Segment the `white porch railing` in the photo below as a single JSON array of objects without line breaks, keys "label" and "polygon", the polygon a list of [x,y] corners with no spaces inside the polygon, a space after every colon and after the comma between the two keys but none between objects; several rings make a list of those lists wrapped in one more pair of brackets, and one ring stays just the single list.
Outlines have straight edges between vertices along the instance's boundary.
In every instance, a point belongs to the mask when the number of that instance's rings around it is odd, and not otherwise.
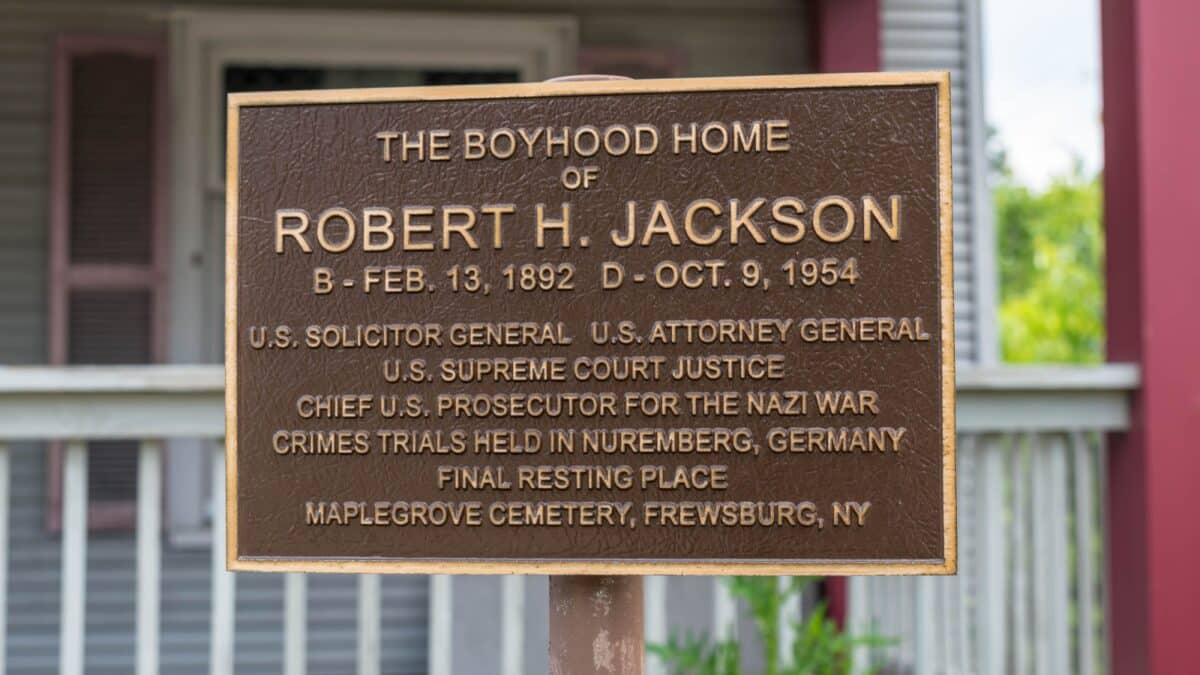
[{"label": "white porch railing", "polygon": [[[960,576],[953,579],[855,579],[851,587],[851,622],[903,640],[885,658],[914,672],[1047,673],[1103,671],[1103,455],[1099,432],[1126,428],[1128,391],[1137,385],[1136,369],[1122,365],[1098,368],[967,371],[959,377]],[[148,366],[144,367],[0,368],[0,675],[6,668],[10,501],[10,442],[64,440],[59,670],[65,675],[82,675],[85,662],[87,526],[87,439],[131,439],[140,441],[137,517],[135,659],[138,675],[159,673],[162,551],[161,514],[163,438],[215,438],[211,445],[215,504],[224,504],[223,375],[220,366]],[[233,673],[236,575],[225,572],[224,523],[214,518],[209,633],[209,672]],[[289,675],[306,672],[308,597],[305,575],[285,575],[282,664]],[[380,673],[381,617],[379,577],[361,576],[358,583],[358,673]],[[451,577],[434,577],[430,587],[429,668],[436,675],[450,675],[453,646],[450,611]],[[505,675],[523,673],[521,615],[512,607],[523,586],[514,584],[504,590],[502,653],[496,659]],[[649,639],[662,640],[667,629],[661,578],[647,585]],[[726,630],[734,610],[727,597],[717,592],[712,625],[717,633]]]},{"label": "white porch railing", "polygon": [[1038,675],[1106,673],[1105,502],[1106,491],[1104,433],[1128,428],[1128,392],[1138,385],[1137,370],[1122,365],[1093,369],[1013,369],[968,372],[959,378],[958,508],[959,570],[957,577],[856,578],[851,581],[849,622],[855,629],[900,639],[895,648],[862,655],[865,660],[910,673],[999,675],[1032,673]]}]

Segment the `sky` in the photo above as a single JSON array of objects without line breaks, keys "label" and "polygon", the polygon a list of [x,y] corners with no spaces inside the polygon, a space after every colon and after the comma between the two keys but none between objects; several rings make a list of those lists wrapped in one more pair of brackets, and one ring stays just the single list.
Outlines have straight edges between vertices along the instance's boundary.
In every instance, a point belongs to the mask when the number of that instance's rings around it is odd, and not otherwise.
[{"label": "sky", "polygon": [[1101,94],[1099,0],[982,0],[982,18],[986,117],[989,125],[994,128],[1018,179],[1034,187],[1045,187],[1053,176],[1068,172],[1077,157],[1089,172],[1102,167]]}]

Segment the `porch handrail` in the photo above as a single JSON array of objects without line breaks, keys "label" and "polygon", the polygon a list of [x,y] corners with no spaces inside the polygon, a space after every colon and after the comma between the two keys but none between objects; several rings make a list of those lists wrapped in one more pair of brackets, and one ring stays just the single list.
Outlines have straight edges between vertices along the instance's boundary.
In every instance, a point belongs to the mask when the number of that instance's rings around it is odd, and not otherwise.
[{"label": "porch handrail", "polygon": [[[224,371],[222,365],[151,365],[143,366],[0,366],[0,440],[86,439],[120,439],[220,437],[224,435]],[[1049,429],[1121,430],[1129,424],[1129,396],[1140,383],[1139,369],[1134,364],[1106,364],[1093,366],[1016,366],[960,369],[957,379],[957,424],[959,432],[1035,431]]]},{"label": "porch handrail", "polygon": [[1121,363],[1084,366],[1010,366],[960,369],[957,374],[957,402],[956,425],[959,433],[988,433],[1012,431],[1032,432],[1043,431],[1117,431],[1129,428],[1130,395],[1140,386],[1140,370],[1136,364]]},{"label": "porch handrail", "polygon": [[137,366],[18,366],[0,367],[0,441],[70,439],[106,439],[141,440],[148,438],[218,438],[224,436],[224,370],[222,365],[141,365]]}]

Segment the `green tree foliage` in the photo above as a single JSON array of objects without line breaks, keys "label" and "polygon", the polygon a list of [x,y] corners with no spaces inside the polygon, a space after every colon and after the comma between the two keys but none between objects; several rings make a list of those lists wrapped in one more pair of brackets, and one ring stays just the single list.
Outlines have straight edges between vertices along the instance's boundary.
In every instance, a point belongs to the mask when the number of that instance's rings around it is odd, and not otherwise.
[{"label": "green tree foliage", "polygon": [[[775,577],[739,576],[726,579],[732,594],[740,600],[754,622],[761,646],[764,675],[869,675],[873,670],[854,670],[851,657],[855,649],[887,646],[893,642],[873,635],[855,636],[843,631],[834,620],[827,616],[824,604],[818,605],[804,621],[793,625],[795,639],[792,645],[790,664],[783,666],[778,656],[781,631],[780,608],[792,597],[802,593],[807,586],[820,579],[808,577],[795,577],[782,587]],[[706,635],[689,634],[685,636],[673,635],[666,644],[647,646],[651,655],[663,660],[674,675],[741,675],[740,656],[741,643],[733,639],[714,641]]]},{"label": "green tree foliage", "polygon": [[1000,154],[997,183],[993,193],[996,216],[1000,281],[1000,322],[1002,355],[1007,362],[1093,363],[1103,361],[1104,325],[1104,240],[1102,218],[1102,194],[1099,175],[1086,176],[1078,165],[1070,172],[1054,179],[1045,190],[1033,190],[1016,182]]}]

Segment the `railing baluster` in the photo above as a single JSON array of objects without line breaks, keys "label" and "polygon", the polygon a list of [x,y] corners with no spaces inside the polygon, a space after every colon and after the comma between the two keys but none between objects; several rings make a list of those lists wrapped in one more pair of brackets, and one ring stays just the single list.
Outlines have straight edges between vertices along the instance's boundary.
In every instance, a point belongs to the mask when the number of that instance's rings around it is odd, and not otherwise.
[{"label": "railing baluster", "polygon": [[358,585],[358,675],[380,675],[380,664],[381,577],[373,574],[364,574],[357,577]]},{"label": "railing baluster", "polygon": [[920,646],[917,639],[917,624],[920,614],[917,599],[917,586],[915,577],[898,577],[893,580],[901,589],[901,601],[898,607],[898,625],[901,629],[902,639],[902,652],[905,656],[907,662],[915,663]]},{"label": "railing baluster", "polygon": [[[872,591],[872,614],[875,630],[881,635],[889,639],[894,639],[900,637],[894,630],[894,623],[891,619],[891,609],[896,601],[896,588],[891,578],[871,577],[869,581]],[[886,650],[880,649],[872,650],[872,657],[871,664],[876,665],[883,663],[898,656],[900,650],[894,646]]]},{"label": "railing baluster", "polygon": [[509,575],[502,578],[501,661],[501,675],[523,675],[524,671],[525,577],[517,575]]},{"label": "railing baluster", "polygon": [[226,570],[226,538],[225,503],[226,491],[225,468],[225,452],[223,440],[213,445],[212,468],[212,485],[213,499],[211,577],[210,670],[211,675],[232,675],[234,667],[235,594],[236,586],[235,576]]},{"label": "railing baluster", "polygon": [[1091,675],[1096,672],[1094,611],[1096,607],[1095,594],[1095,567],[1093,563],[1093,529],[1097,524],[1094,514],[1093,477],[1090,448],[1080,432],[1074,432],[1069,436],[1074,470],[1075,513],[1078,586],[1078,672],[1084,675]]},{"label": "railing baluster", "polygon": [[452,643],[454,634],[453,625],[453,577],[449,575],[431,575],[430,580],[430,622],[428,651],[429,665],[429,675],[452,675]]},{"label": "railing baluster", "polygon": [[[856,576],[847,578],[847,625],[855,634],[862,635],[875,632],[877,623],[874,619],[872,610],[873,590],[870,577],[860,577]],[[860,646],[854,648],[851,655],[852,672],[859,672],[865,670],[870,662],[870,655],[868,648]],[[787,662],[781,659],[781,665],[792,665],[790,657],[791,648],[789,645]],[[795,636],[793,630],[791,637],[793,643]]]},{"label": "railing baluster", "polygon": [[284,671],[285,675],[305,675],[307,667],[306,653],[307,647],[307,579],[305,573],[286,573],[284,577],[285,590],[284,603]]},{"label": "railing baluster", "polygon": [[62,487],[62,510],[61,527],[62,531],[60,649],[60,675],[82,675],[84,671],[86,587],[88,472],[88,451],[85,441],[72,441],[67,444],[64,456]]},{"label": "railing baluster", "polygon": [[923,576],[911,580],[915,609],[915,621],[913,622],[911,634],[915,643],[914,648],[914,667],[917,673],[932,673],[938,665],[936,658],[936,624],[943,619],[935,614],[935,590],[932,577]]},{"label": "railing baluster", "polygon": [[1053,644],[1050,635],[1050,587],[1049,568],[1059,563],[1052,553],[1054,544],[1048,521],[1051,486],[1047,483],[1053,480],[1049,468],[1049,457],[1046,446],[1048,439],[1044,434],[1031,435],[1030,478],[1031,508],[1031,544],[1035,552],[1034,561],[1030,568],[1031,603],[1033,620],[1032,641],[1032,670],[1037,675],[1049,675],[1049,652]]},{"label": "railing baluster", "polygon": [[1008,602],[1008,584],[1011,574],[1008,545],[1004,483],[1006,472],[1006,461],[1015,461],[1016,442],[1011,436],[1005,441],[995,437],[986,437],[974,442],[976,449],[977,521],[966,526],[976,526],[978,534],[977,563],[978,595],[974,606],[979,648],[978,661],[974,666],[983,675],[1003,675],[1008,672],[1007,651],[1008,635],[1006,613]]},{"label": "railing baluster", "polygon": [[974,634],[971,612],[972,603],[977,602],[980,586],[978,560],[981,554],[982,531],[977,522],[982,508],[979,493],[981,485],[976,469],[979,461],[980,447],[978,434],[971,434],[962,437],[959,445],[957,463],[959,479],[959,573],[955,580],[954,587],[956,596],[954,606],[948,612],[948,616],[955,616],[952,626],[954,650],[952,655],[953,673],[965,673],[974,671],[976,667],[972,662],[975,652],[972,645],[972,638]]},{"label": "railing baluster", "polygon": [[162,444],[157,441],[144,441],[140,444],[138,468],[137,517],[136,645],[136,666],[138,675],[157,675],[159,671],[159,628],[161,573],[161,512]]},{"label": "railing baluster", "polygon": [[1072,599],[1069,542],[1069,518],[1072,505],[1069,500],[1069,480],[1067,468],[1068,452],[1065,435],[1060,432],[1043,438],[1042,452],[1048,468],[1046,478],[1046,511],[1043,516],[1048,533],[1045,552],[1039,552],[1039,557],[1046,556],[1051,560],[1051,564],[1040,563],[1047,578],[1047,633],[1050,637],[1047,652],[1050,673],[1067,673],[1070,666],[1071,633],[1069,627]]},{"label": "railing baluster", "polygon": [[7,444],[0,442],[0,675],[5,675],[7,662],[7,619],[9,552],[10,485],[10,470],[11,466],[10,457],[10,450]]},{"label": "railing baluster", "polygon": [[910,664],[911,660],[910,655],[907,650],[909,643],[904,633],[904,628],[911,625],[911,618],[902,617],[906,601],[904,596],[905,590],[902,577],[886,577],[879,579],[880,588],[885,595],[887,600],[883,607],[882,624],[887,637],[894,639],[896,643],[886,656],[887,659],[898,658],[901,663]]},{"label": "railing baluster", "polygon": [[961,572],[959,576],[942,578],[937,579],[936,584],[939,591],[938,596],[939,628],[939,642],[940,650],[938,656],[941,666],[941,672],[955,673],[960,672],[961,668],[957,661],[956,654],[959,622],[956,616],[957,601],[961,594],[963,576]]},{"label": "railing baluster", "polygon": [[[1100,580],[1096,587],[1099,597],[1100,606],[1097,611],[1102,623],[1097,628],[1099,640],[1096,646],[1096,656],[1100,664],[1111,663],[1111,651],[1109,645],[1109,619],[1112,615],[1110,595],[1106,581],[1110,579],[1110,570],[1108,566],[1111,542],[1107,527],[1110,521],[1108,497],[1109,473],[1110,468],[1106,442],[1103,436],[1095,439],[1095,447],[1090,447],[1088,452],[1095,475],[1095,484],[1099,490],[1100,497],[1095,505],[1097,525],[1101,539],[1099,555],[1096,561]],[[1103,673],[1103,665],[1099,665],[1096,670]]]},{"label": "railing baluster", "polygon": [[1014,575],[1012,589],[1013,633],[1010,637],[1013,653],[1013,662],[1010,666],[1010,671],[1016,673],[1028,673],[1030,662],[1029,655],[1031,638],[1028,631],[1031,625],[1028,603],[1029,593],[1028,588],[1029,570],[1027,550],[1031,533],[1028,520],[1029,480],[1025,465],[1028,454],[1025,450],[1031,441],[1027,433],[1016,439],[1012,470],[1012,506],[1013,518],[1012,539],[1013,559],[1012,566]]},{"label": "railing baluster", "polygon": [[[884,600],[880,603],[879,624],[885,637],[896,640],[902,640],[902,635],[900,629],[899,612],[898,608],[903,599],[899,596],[902,590],[899,584],[900,579],[892,577],[881,577],[873,580],[877,587],[877,596]],[[904,659],[903,650],[903,644],[896,644],[885,653],[881,651],[876,654],[880,664],[887,663],[893,658]]]},{"label": "railing baluster", "polygon": [[[869,581],[871,577],[862,577],[857,576],[847,578],[847,619],[846,626],[857,635],[867,634],[874,631],[874,596]],[[858,646],[851,653],[851,672],[858,672],[865,669],[870,662],[870,654],[868,650]]]},{"label": "railing baluster", "polygon": [[712,577],[713,589],[713,634],[717,640],[732,639],[737,637],[737,602],[727,584],[727,577]]},{"label": "railing baluster", "polygon": [[[869,584],[872,588],[872,603],[873,631],[879,634],[886,639],[894,639],[899,636],[893,629],[895,624],[890,620],[891,608],[897,600],[895,593],[894,579],[886,577],[868,577]],[[893,646],[886,649],[882,648],[873,649],[870,653],[872,657],[870,663],[873,667],[881,667],[892,659],[898,653],[898,649]]]},{"label": "railing baluster", "polygon": [[1039,579],[1035,619],[1039,626],[1039,652],[1037,663],[1040,671],[1048,675],[1068,672],[1070,665],[1070,632],[1068,627],[1071,598],[1068,568],[1068,508],[1067,447],[1062,433],[1039,435],[1036,449],[1039,471],[1033,476],[1040,488],[1040,495],[1034,513],[1035,534],[1040,531],[1035,569]]},{"label": "railing baluster", "polygon": [[[783,666],[791,666],[792,660],[793,646],[795,642],[796,634],[795,626],[801,619],[802,611],[800,594],[791,594],[781,605],[779,609],[779,636],[777,650],[778,663]],[[793,577],[787,576],[780,576],[777,580],[781,593],[787,593],[793,582]]]},{"label": "railing baluster", "polygon": [[[666,608],[667,596],[667,577],[659,575],[645,576],[644,583],[644,613],[645,643],[650,644],[664,644],[668,638],[668,625]],[[645,669],[646,675],[665,675],[665,667],[661,660],[656,657],[646,659]]]}]

